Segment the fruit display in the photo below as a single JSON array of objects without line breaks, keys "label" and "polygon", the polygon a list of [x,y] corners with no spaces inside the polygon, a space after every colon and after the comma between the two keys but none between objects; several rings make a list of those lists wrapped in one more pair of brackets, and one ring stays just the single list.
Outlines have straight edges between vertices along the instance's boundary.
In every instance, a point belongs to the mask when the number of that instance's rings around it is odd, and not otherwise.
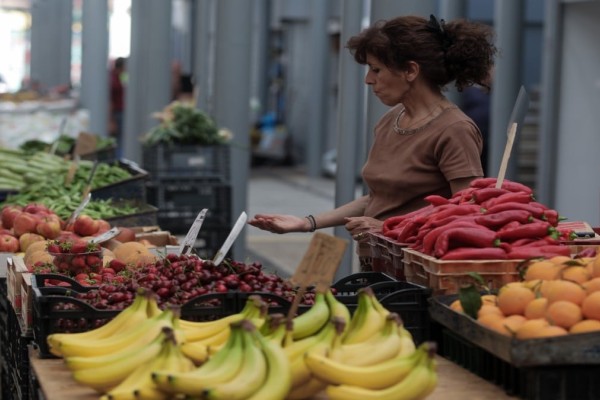
[{"label": "fruit display", "polygon": [[102,253],[102,249],[99,244],[82,240],[56,240],[48,243],[47,248],[48,253],[53,257],[52,261],[57,271],[64,271],[74,275],[83,274],[95,273],[99,272],[103,265]]},{"label": "fruit display", "polygon": [[488,294],[473,298],[454,301],[449,307],[459,312],[467,310],[481,325],[505,335],[520,339],[526,339],[558,336],[596,331],[600,331],[600,256],[576,258],[557,256],[548,259],[533,260],[525,267],[523,281],[510,283],[500,288],[497,294]]},{"label": "fruit display", "polygon": [[574,231],[558,229],[559,216],[557,211],[535,201],[531,188],[516,182],[504,180],[501,188],[496,188],[496,178],[480,178],[472,181],[470,187],[456,193],[449,199],[436,195],[430,195],[425,198],[429,205],[411,213],[385,219],[382,230],[383,235],[405,245],[409,248],[442,260],[527,259],[537,257],[550,257],[560,255],[570,255],[570,249],[560,242],[573,238]]},{"label": "fruit display", "polygon": [[[436,386],[435,344],[427,342],[416,348],[409,332],[405,330],[398,315],[385,309],[367,288],[359,293],[361,304],[353,315],[329,291],[317,294],[314,306],[291,320],[282,315],[266,313],[268,305],[256,296],[251,296],[242,311],[216,320],[198,322],[182,320],[176,308],[171,307],[161,310],[156,297],[151,291],[139,289],[131,305],[102,327],[80,333],[60,333],[49,335],[47,341],[54,354],[63,358],[75,381],[93,389],[107,399],[180,398],[276,400],[291,399],[308,399],[315,394],[326,393],[331,399],[396,399],[425,398]],[[382,329],[373,330],[373,324]],[[374,377],[366,381],[365,376]]]}]

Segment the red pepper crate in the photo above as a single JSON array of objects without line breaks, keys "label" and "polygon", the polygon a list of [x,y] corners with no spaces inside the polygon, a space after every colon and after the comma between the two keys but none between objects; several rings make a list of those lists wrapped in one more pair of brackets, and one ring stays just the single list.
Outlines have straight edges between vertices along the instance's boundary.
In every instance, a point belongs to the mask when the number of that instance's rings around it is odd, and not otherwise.
[{"label": "red pepper crate", "polygon": [[375,271],[385,273],[393,277],[398,280],[405,280],[404,265],[402,260],[403,256],[403,250],[408,244],[400,243],[380,233],[375,233],[371,232],[368,233],[373,261],[373,266]]},{"label": "red pepper crate", "polygon": [[526,260],[469,260],[451,261],[441,260],[411,249],[405,248],[403,254],[404,271],[408,282],[432,288],[435,294],[456,294],[461,285],[476,281],[469,273],[477,273],[490,289],[497,289],[507,283],[520,280],[519,266]]}]

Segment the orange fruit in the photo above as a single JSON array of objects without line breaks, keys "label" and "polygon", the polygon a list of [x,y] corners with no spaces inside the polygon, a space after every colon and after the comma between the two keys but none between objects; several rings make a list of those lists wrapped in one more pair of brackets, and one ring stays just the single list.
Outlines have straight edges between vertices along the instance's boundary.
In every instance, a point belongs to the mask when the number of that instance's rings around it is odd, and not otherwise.
[{"label": "orange fruit", "polygon": [[569,301],[574,303],[580,305],[587,294],[584,288],[579,284],[565,280],[546,281],[545,285],[548,285],[547,291],[544,296],[547,297],[550,304],[556,301],[563,300]]},{"label": "orange fruit", "polygon": [[533,319],[544,318],[546,314],[546,311],[548,303],[548,299],[544,297],[538,297],[530,302],[525,309],[524,316],[528,319]]},{"label": "orange fruit", "polygon": [[500,321],[501,321],[505,318],[503,316],[493,313],[489,313],[481,316],[482,317],[478,317],[477,322],[486,327],[490,329],[494,329]]},{"label": "orange fruit", "polygon": [[558,265],[548,260],[542,260],[531,263],[527,268],[525,272],[524,279],[525,281],[540,280],[550,280],[557,279],[562,268],[562,265]]},{"label": "orange fruit", "polygon": [[553,324],[567,329],[579,322],[583,318],[580,306],[568,301],[561,300],[551,303],[547,308],[545,318]]},{"label": "orange fruit", "polygon": [[570,334],[581,333],[592,332],[596,331],[600,331],[600,321],[592,319],[587,319],[579,322],[572,326],[569,330]]},{"label": "orange fruit", "polygon": [[585,318],[590,319],[600,320],[600,291],[598,291],[590,294],[584,299],[581,305],[582,313]]},{"label": "orange fruit", "polygon": [[[597,255],[595,259],[594,258],[593,263],[590,269],[593,277],[600,277],[600,255]],[[592,261],[589,262],[592,263]]]},{"label": "orange fruit", "polygon": [[540,329],[534,337],[537,338],[550,337],[567,335],[569,333],[565,328],[555,325],[550,325]]},{"label": "orange fruit", "polygon": [[596,277],[598,278],[593,278],[586,282],[582,283],[582,285],[585,289],[588,295],[594,292],[599,291],[600,291],[600,277]]},{"label": "orange fruit", "polygon": [[487,304],[496,305],[497,301],[497,296],[492,294],[488,294],[486,295],[482,295],[481,298],[483,304]]},{"label": "orange fruit", "polygon": [[504,317],[504,315],[500,308],[494,305],[484,303],[482,305],[478,311],[478,318],[484,315],[491,313],[496,314],[502,317]]},{"label": "orange fruit", "polygon": [[581,284],[590,280],[592,277],[590,273],[586,267],[582,266],[569,266],[562,269],[561,274],[561,279],[572,281]]},{"label": "orange fruit", "polygon": [[516,338],[521,339],[528,339],[536,337],[539,335],[539,331],[546,327],[550,325],[546,319],[541,318],[537,319],[533,319],[525,321],[517,330],[515,334]]},{"label": "orange fruit", "polygon": [[525,309],[528,303],[536,298],[533,291],[523,286],[513,286],[507,287],[505,286],[503,290],[501,290],[497,298],[497,304],[501,311],[507,316],[515,314],[523,315]]},{"label": "orange fruit", "polygon": [[547,261],[549,261],[557,265],[562,265],[567,262],[573,261],[572,257],[566,256],[557,255],[557,256],[552,257]]},{"label": "orange fruit", "polygon": [[459,299],[454,300],[449,306],[452,310],[463,313],[464,311],[461,304]]},{"label": "orange fruit", "polygon": [[510,336],[514,336],[516,332],[524,322],[528,321],[524,316],[518,315],[511,315],[499,321],[498,325],[495,330],[496,330],[500,333]]}]

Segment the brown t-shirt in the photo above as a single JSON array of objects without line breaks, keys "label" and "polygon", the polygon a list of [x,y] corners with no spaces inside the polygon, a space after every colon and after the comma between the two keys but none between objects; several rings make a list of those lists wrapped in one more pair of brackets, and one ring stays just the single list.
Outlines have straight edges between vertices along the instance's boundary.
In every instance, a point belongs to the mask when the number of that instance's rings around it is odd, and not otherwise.
[{"label": "brown t-shirt", "polygon": [[395,215],[401,215],[427,205],[423,198],[434,193],[448,198],[452,195],[449,180],[460,178],[483,176],[480,156],[482,149],[482,136],[476,124],[457,107],[448,108],[416,133],[400,134],[393,130],[394,121],[403,106],[398,105],[385,114],[375,126],[373,144],[362,172],[363,178],[369,189],[370,198],[364,215],[382,220]]}]

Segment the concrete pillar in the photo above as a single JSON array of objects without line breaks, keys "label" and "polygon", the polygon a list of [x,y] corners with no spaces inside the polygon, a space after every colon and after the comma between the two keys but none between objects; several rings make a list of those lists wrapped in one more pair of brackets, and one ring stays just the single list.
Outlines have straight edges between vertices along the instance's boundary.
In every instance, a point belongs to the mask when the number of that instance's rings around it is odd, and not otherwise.
[{"label": "concrete pillar", "polygon": [[[364,129],[365,118],[364,113],[365,88],[364,81],[365,67],[357,63],[348,50],[344,48],[345,44],[350,37],[361,31],[364,0],[345,0],[342,4],[341,31],[341,49],[339,71],[338,117],[337,150],[336,161],[337,165],[335,199],[335,206],[338,207],[355,199],[356,185],[356,174],[365,159],[364,152],[360,154],[360,149],[364,148],[365,136],[369,134]],[[334,235],[340,238],[348,240],[350,244],[336,273],[336,280],[353,273],[354,243],[344,226],[334,227]]]},{"label": "concrete pillar", "polygon": [[214,106],[212,102],[215,48],[216,14],[216,0],[196,0],[194,33],[195,37],[194,54],[194,72],[196,91],[196,104],[199,109],[212,116],[214,115]]},{"label": "concrete pillar", "polygon": [[[496,44],[500,52],[500,56],[496,58],[493,85],[491,93],[490,138],[489,146],[488,169],[490,176],[497,176],[499,170],[507,140],[507,133],[510,116],[521,85],[520,62],[521,58],[524,4],[523,0],[504,0],[495,2],[494,19],[494,25],[497,40]],[[515,154],[518,147],[520,129],[518,128],[514,143],[505,178],[512,179],[516,176],[517,158]]]},{"label": "concrete pillar", "polygon": [[311,88],[309,92],[311,93],[308,129],[307,150],[306,159],[308,176],[314,178],[320,176],[321,170],[321,162],[326,134],[327,108],[327,91],[329,87],[329,40],[327,29],[330,5],[329,0],[311,0],[310,35],[311,61],[309,65],[311,69],[310,78],[307,83]]},{"label": "concrete pillar", "polygon": [[128,79],[126,87],[125,122],[125,129],[123,141],[123,157],[136,162],[141,162],[142,146],[140,140],[143,135],[158,124],[157,120],[151,117],[152,113],[162,110],[171,100],[171,62],[170,58],[171,30],[171,2],[160,0],[132,0],[131,37],[131,53],[127,63]]},{"label": "concrete pillar", "polygon": [[89,131],[98,135],[106,136],[108,132],[109,98],[109,76],[108,53],[108,3],[102,1],[84,0],[83,4],[82,21],[83,28],[82,35],[82,50],[81,99],[82,107],[89,111]]},{"label": "concrete pillar", "polygon": [[[215,89],[214,93],[215,119],[219,127],[230,130],[233,134],[233,142],[231,148],[232,202],[232,213],[234,221],[242,211],[247,210],[247,188],[249,176],[250,156],[250,148],[249,133],[251,128],[249,118],[250,80],[250,59],[252,28],[252,11],[253,1],[243,0],[218,0],[217,5],[216,48],[215,71]],[[244,229],[234,244],[233,253],[237,259],[243,259],[246,251],[246,231]]]},{"label": "concrete pillar", "polygon": [[33,0],[31,6],[31,45],[30,78],[32,83],[40,83],[42,91],[60,85],[68,85],[72,82],[70,73],[71,67],[72,19],[72,0]]}]

